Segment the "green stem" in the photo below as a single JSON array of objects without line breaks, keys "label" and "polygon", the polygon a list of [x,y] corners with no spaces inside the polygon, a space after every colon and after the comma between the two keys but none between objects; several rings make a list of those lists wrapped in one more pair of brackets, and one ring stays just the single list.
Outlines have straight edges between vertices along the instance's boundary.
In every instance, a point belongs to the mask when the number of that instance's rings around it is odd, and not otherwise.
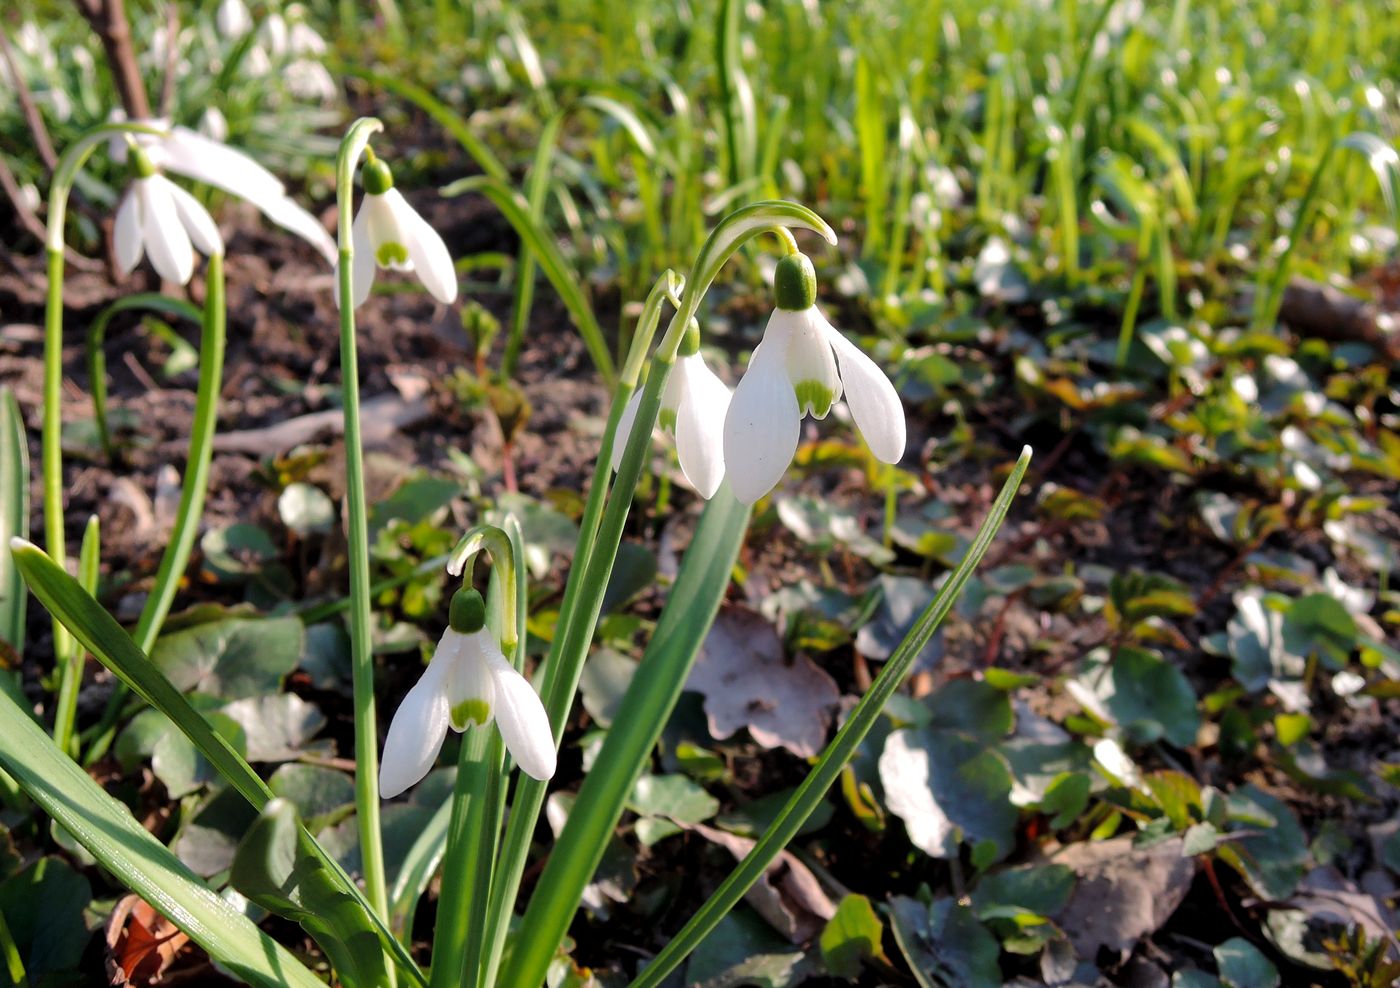
[{"label": "green stem", "polygon": [[341,144],[337,165],[337,186],[340,310],[340,341],[347,496],[347,536],[349,551],[350,613],[356,773],[355,781],[357,820],[366,897],[378,916],[387,921],[389,914],[383,857],[379,802],[378,741],[375,711],[368,540],[363,451],[361,436],[358,368],[352,280],[354,246],[351,233],[354,170],[372,134],[384,128],[375,118],[361,118],[352,125]]},{"label": "green stem", "polygon": [[16,943],[4,919],[3,913],[0,913],[0,949],[3,953],[9,978],[14,988],[29,988],[24,965]]},{"label": "green stem", "polygon": [[[66,754],[73,756],[73,729],[76,718],[76,708],[85,662],[85,653],[76,646],[65,658],[60,668],[60,684],[55,707],[55,718],[52,735],[56,746]],[[100,532],[98,516],[89,516],[80,547],[78,581],[87,593],[96,597],[100,559]]]},{"label": "green stem", "polygon": [[881,714],[884,705],[906,677],[914,661],[951,608],[996,535],[1021,482],[1031,456],[1027,446],[962,561],[886,663],[881,672],[817,762],[754,847],[685,926],[631,983],[631,988],[655,988],[690,954],[763,874],[775,858],[797,834]]},{"label": "green stem", "polygon": [[462,740],[452,802],[452,811],[434,934],[429,988],[450,988],[463,983],[463,972],[469,958],[467,947],[473,887],[480,872],[490,875],[490,868],[480,859],[481,833],[486,816],[481,804],[485,796],[488,779],[487,751],[490,729],[473,728]]},{"label": "green stem", "polygon": [[[46,547],[49,555],[60,567],[66,564],[61,430],[62,350],[64,255],[61,244],[57,249],[49,247],[47,268],[48,286],[45,319],[43,419],[42,426],[42,458]],[[71,640],[62,624],[55,617],[53,650],[56,664],[62,665],[72,649]]]}]

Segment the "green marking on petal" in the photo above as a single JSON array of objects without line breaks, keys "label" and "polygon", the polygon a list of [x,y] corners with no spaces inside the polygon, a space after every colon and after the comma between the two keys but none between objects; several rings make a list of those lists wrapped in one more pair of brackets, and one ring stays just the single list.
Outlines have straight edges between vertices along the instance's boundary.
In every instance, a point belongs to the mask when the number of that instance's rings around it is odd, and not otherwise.
[{"label": "green marking on petal", "polygon": [[674,409],[661,408],[659,415],[659,423],[663,430],[674,432],[677,420],[677,411]]},{"label": "green marking on petal", "polygon": [[455,730],[461,731],[471,724],[480,725],[486,724],[491,716],[491,709],[489,704],[481,699],[474,698],[466,700],[452,707],[450,714],[451,723]]},{"label": "green marking on petal", "polygon": [[819,419],[824,418],[828,413],[837,393],[823,382],[809,379],[798,383],[794,388],[799,407],[803,414],[810,414]]},{"label": "green marking on petal", "polygon": [[409,259],[408,251],[404,245],[394,242],[384,242],[377,246],[375,254],[377,263],[381,267],[391,267],[397,264],[406,264]]}]

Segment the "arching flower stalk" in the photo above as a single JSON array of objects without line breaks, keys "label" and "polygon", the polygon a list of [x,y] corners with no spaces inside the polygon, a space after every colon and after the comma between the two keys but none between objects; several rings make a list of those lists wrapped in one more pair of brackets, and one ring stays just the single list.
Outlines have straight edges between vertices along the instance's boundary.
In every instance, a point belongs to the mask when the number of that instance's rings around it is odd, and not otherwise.
[{"label": "arching flower stalk", "polygon": [[[369,152],[362,174],[365,193],[353,223],[352,303],[356,309],[369,297],[377,267],[414,273],[430,293],[442,303],[449,304],[456,299],[458,288],[455,268],[450,254],[441,237],[417,212],[394,186],[392,172],[386,163]],[[340,277],[336,276],[336,303],[340,305]]]},{"label": "arching flower stalk", "polygon": [[[658,425],[675,435],[679,463],[686,480],[705,500],[713,497],[724,478],[723,423],[732,392],[707,365],[699,352],[700,333],[698,323],[692,319],[679,350],[675,366],[662,393]],[[619,421],[612,451],[612,468],[617,471],[641,403],[642,391],[636,391],[630,399]]]},{"label": "arching flower stalk", "polygon": [[893,465],[903,456],[906,440],[906,424],[902,404],[890,380],[876,364],[829,323],[816,306],[816,280],[810,260],[799,252],[780,259],[775,276],[776,307],[729,406],[723,429],[724,462],[734,494],[742,502],[751,505],[773,489],[781,479],[797,450],[802,416],[808,413],[821,420],[843,393],[855,423],[876,458]]}]

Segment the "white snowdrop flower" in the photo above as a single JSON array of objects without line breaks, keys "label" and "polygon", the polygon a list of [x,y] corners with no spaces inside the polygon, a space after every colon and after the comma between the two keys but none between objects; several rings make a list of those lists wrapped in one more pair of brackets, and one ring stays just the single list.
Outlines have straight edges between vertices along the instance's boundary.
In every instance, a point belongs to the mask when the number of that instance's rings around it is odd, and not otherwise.
[{"label": "white snowdrop flower", "polygon": [[339,96],[339,91],[331,74],[322,63],[310,58],[300,58],[287,65],[284,75],[289,91],[299,99],[328,102]]},{"label": "white snowdrop flower", "polygon": [[743,503],[752,504],[778,484],[797,449],[801,419],[806,412],[823,419],[833,403],[844,395],[855,424],[877,458],[893,465],[903,456],[906,440],[906,423],[899,396],[883,371],[827,321],[815,305],[816,283],[810,259],[799,253],[782,258],[777,267],[774,280],[776,307],[729,406],[723,429],[724,462],[734,494]]},{"label": "white snowdrop flower", "polygon": [[132,273],[144,254],[148,255],[157,272],[166,280],[186,284],[193,273],[195,249],[206,256],[224,251],[224,245],[216,225],[206,210],[187,192],[158,173],[145,154],[138,149],[132,156],[137,174],[117,210],[114,229],[114,244],[117,267],[124,274]]},{"label": "white snowdrop flower", "polygon": [[199,125],[200,131],[212,140],[222,142],[226,140],[228,135],[228,126],[227,119],[217,107],[210,105],[205,110],[201,117]]},{"label": "white snowdrop flower", "polygon": [[552,777],[556,767],[556,753],[553,735],[544,706],[527,680],[506,659],[485,624],[485,606],[475,590],[463,590],[454,595],[450,609],[450,625],[441,638],[430,664],[396,711],[388,729],[381,760],[380,793],[383,799],[391,799],[422,779],[436,761],[449,725],[459,733],[471,726],[486,727],[495,719],[507,749],[523,772],[540,781]]},{"label": "white snowdrop flower", "polygon": [[263,20],[261,26],[261,35],[266,42],[271,55],[276,58],[284,57],[289,51],[289,35],[287,23],[279,13],[274,12]]},{"label": "white snowdrop flower", "polygon": [[221,0],[216,12],[215,23],[220,34],[226,39],[235,40],[241,38],[253,29],[254,23],[249,11],[243,0]]},{"label": "white snowdrop flower", "polygon": [[[377,267],[413,272],[433,296],[446,305],[455,300],[458,288],[454,263],[442,239],[393,186],[392,172],[383,160],[375,158],[367,162],[362,172],[365,194],[352,225],[353,246],[352,299],[354,307],[361,305],[369,296]],[[338,262],[335,292],[337,305],[341,303]]]},{"label": "white snowdrop flower", "polygon": [[[713,497],[725,475],[723,424],[731,398],[731,391],[707,365],[699,352],[699,327],[692,319],[679,356],[662,392],[659,421],[661,428],[674,432],[680,466],[687,481],[704,499]],[[618,469],[640,405],[642,393],[639,389],[629,401],[619,421],[612,453],[612,469]]]},{"label": "white snowdrop flower", "polygon": [[306,10],[301,4],[292,4],[287,9],[287,28],[286,45],[288,53],[292,55],[322,55],[327,52],[328,46],[324,38],[305,21]]},{"label": "white snowdrop flower", "polygon": [[[288,197],[285,188],[278,178],[248,155],[226,144],[184,126],[172,126],[168,119],[151,118],[137,122],[162,133],[131,135],[158,171],[174,173],[217,188],[252,204],[270,220],[305,239],[329,262],[334,263],[337,254],[336,243],[318,219]],[[109,142],[110,153],[117,163],[125,162],[127,150],[126,135],[120,135]],[[116,109],[108,118],[115,121],[125,120],[125,114]]]}]

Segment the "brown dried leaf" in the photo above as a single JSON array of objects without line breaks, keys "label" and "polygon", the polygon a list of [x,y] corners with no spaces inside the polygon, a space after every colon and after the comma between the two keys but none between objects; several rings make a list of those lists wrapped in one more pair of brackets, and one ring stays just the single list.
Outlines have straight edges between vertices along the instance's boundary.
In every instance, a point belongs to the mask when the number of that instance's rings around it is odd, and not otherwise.
[{"label": "brown dried leaf", "polygon": [[1121,953],[1131,949],[1139,940],[1160,928],[1182,902],[1194,877],[1195,859],[1182,856],[1182,838],[1175,837],[1146,848],[1134,848],[1131,836],[1069,845],[1049,857],[1052,862],[1069,866],[1079,878],[1074,894],[1058,919],[1080,957],[1092,958],[1101,946]]},{"label": "brown dried leaf", "polygon": [[[745,899],[772,927],[794,944],[807,942],[817,935],[835,914],[837,908],[809,868],[789,852],[783,850],[766,870],[763,878],[746,893]],[[694,824],[688,828],[725,848],[738,860],[742,860],[754,846],[757,841],[700,824]]]},{"label": "brown dried leaf", "polygon": [[127,895],[119,901],[108,919],[105,929],[106,945],[105,965],[110,987],[158,984],[175,957],[189,938],[146,902],[135,895]]},{"label": "brown dried leaf", "polygon": [[841,696],[833,678],[804,655],[785,663],[781,639],[772,624],[757,612],[741,607],[727,607],[721,611],[706,639],[685,688],[702,694],[711,733],[717,739],[726,738],[747,727],[755,741],[766,748],[783,747],[801,757],[817,756],[825,741],[833,711]]}]

